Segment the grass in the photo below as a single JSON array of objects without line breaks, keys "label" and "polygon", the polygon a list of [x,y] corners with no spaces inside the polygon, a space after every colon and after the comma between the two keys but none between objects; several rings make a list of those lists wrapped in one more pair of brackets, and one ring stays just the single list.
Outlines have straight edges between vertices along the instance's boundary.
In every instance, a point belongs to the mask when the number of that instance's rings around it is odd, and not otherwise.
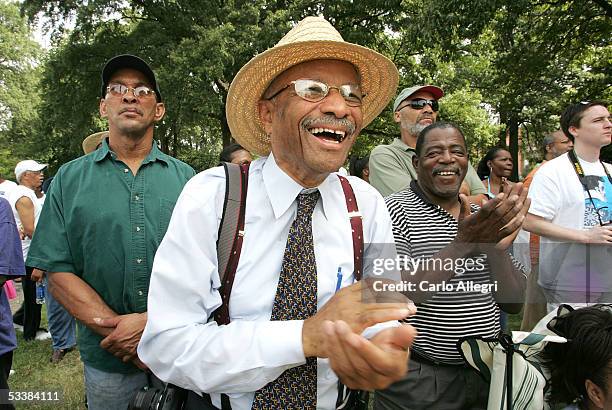
[{"label": "grass", "polygon": [[[52,348],[51,340],[37,341],[39,340],[25,341],[21,332],[17,331],[17,342],[18,346],[13,355],[13,369],[15,373],[9,377],[8,381],[11,392],[59,391],[59,401],[37,402],[15,402],[15,408],[20,409],[65,409],[76,410],[85,409],[84,396],[83,367],[76,349],[66,354],[63,360],[57,364],[50,363]],[[42,320],[41,326],[46,327],[46,314],[45,305],[43,305]]]}]

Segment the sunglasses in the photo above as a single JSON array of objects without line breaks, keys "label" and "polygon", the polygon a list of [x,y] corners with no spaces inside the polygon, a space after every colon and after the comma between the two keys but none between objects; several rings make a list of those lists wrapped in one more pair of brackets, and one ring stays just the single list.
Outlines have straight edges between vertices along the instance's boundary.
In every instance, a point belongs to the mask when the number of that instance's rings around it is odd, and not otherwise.
[{"label": "sunglasses", "polygon": [[107,92],[111,94],[112,96],[121,97],[125,96],[131,89],[133,94],[135,98],[147,97],[151,96],[155,94],[154,90],[146,86],[138,86],[133,88],[120,84],[110,84],[107,88]]},{"label": "sunglasses", "polygon": [[284,90],[293,85],[295,94],[308,102],[318,102],[324,99],[329,93],[331,89],[336,89],[344,99],[349,106],[358,107],[362,105],[362,101],[365,96],[361,91],[359,85],[353,84],[340,85],[339,87],[331,86],[323,82],[309,79],[299,79],[289,83],[276,92],[266,100],[271,100],[280,94]]},{"label": "sunglasses", "polygon": [[433,100],[418,98],[419,99],[414,99],[409,101],[407,105],[405,105],[397,110],[398,111],[402,110],[404,108],[409,106],[411,108],[415,110],[419,110],[423,109],[426,105],[430,105],[433,111],[436,112],[439,110],[439,104],[437,100]]}]

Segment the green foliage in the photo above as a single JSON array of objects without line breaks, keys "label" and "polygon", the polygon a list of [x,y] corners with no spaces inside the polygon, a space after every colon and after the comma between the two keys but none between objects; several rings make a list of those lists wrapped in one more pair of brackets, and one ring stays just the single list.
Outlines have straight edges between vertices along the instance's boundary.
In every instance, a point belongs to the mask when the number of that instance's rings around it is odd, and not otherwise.
[{"label": "green foliage", "polygon": [[481,106],[482,97],[478,91],[472,91],[466,88],[458,90],[451,94],[446,95],[442,101],[440,115],[440,119],[453,123],[461,129],[467,141],[471,161],[474,165],[483,157],[488,149],[496,145],[500,126],[493,125],[485,108]]},{"label": "green foliage", "polygon": [[27,157],[32,157],[38,159],[44,159],[45,153],[34,141],[34,130],[37,124],[37,107],[41,96],[39,92],[38,81],[41,71],[36,67],[40,48],[32,38],[26,19],[20,16],[19,4],[0,0],[0,67],[0,176],[13,177],[12,172],[17,162]]},{"label": "green foliage", "polygon": [[[536,0],[433,0],[426,2],[411,0],[337,0],[326,2],[303,0],[150,0],[119,1],[115,0],[65,1],[24,0],[22,10],[34,21],[42,16],[54,34],[54,45],[43,62],[41,88],[44,97],[35,111],[44,121],[31,121],[30,128],[19,128],[27,138],[13,142],[52,162],[52,169],[80,154],[80,144],[84,136],[107,127],[98,115],[99,73],[105,61],[116,54],[130,52],[147,59],[157,74],[167,110],[164,120],[157,125],[156,134],[163,150],[201,169],[215,164],[219,151],[231,141],[224,108],[229,84],[240,68],[254,55],[272,46],[299,20],[308,15],[325,15],[347,40],[371,47],[385,54],[395,62],[401,74],[400,87],[429,83],[441,86],[448,94],[442,102],[441,117],[458,123],[468,138],[473,156],[478,156],[508,132],[515,145],[520,133],[527,157],[536,157],[537,146],[544,133],[557,129],[558,115],[569,102],[579,99],[610,98],[612,48],[609,44],[610,9],[606,2],[574,0],[551,2]],[[388,107],[361,135],[353,151],[362,156],[379,143],[389,143],[399,132]],[[491,125],[489,111],[495,113],[501,126]],[[64,21],[74,22],[73,30],[67,30]]]}]

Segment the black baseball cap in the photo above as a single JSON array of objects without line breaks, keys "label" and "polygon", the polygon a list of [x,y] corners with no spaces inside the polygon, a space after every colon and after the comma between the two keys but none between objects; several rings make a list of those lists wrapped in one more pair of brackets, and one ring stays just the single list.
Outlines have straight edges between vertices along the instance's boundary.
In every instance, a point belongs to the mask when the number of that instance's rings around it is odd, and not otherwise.
[{"label": "black baseball cap", "polygon": [[140,58],[136,56],[128,54],[122,54],[114,57],[107,61],[102,71],[102,80],[101,95],[103,99],[106,94],[106,90],[109,81],[113,74],[120,69],[129,68],[136,70],[143,73],[156,93],[157,101],[162,103],[162,97],[157,84],[154,72],[152,70],[146,62]]}]

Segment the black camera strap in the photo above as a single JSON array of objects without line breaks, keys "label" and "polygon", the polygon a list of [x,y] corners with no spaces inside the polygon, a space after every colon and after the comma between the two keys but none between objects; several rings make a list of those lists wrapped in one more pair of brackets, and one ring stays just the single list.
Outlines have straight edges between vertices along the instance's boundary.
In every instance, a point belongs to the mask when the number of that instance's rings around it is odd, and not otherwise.
[{"label": "black camera strap", "polygon": [[[591,204],[597,215],[600,225],[600,226],[604,226],[603,221],[600,216],[597,208],[592,197],[588,184],[587,184],[583,168],[579,161],[577,155],[573,149],[568,152],[568,158],[572,164],[574,170],[584,190],[587,194],[589,198]],[[612,177],[610,173],[604,163],[601,160],[599,161],[603,168],[609,182],[612,186]]]}]

